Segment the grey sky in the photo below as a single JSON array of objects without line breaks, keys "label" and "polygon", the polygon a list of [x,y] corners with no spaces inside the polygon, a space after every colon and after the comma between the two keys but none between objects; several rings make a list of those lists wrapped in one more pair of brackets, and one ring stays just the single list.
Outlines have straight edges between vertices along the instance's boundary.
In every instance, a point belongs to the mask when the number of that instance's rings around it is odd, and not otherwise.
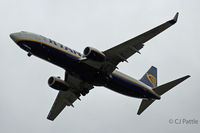
[{"label": "grey sky", "polygon": [[[198,132],[200,129],[200,105],[199,70],[200,66],[199,59],[200,55],[199,51],[200,47],[200,33],[199,0],[103,0],[23,0],[0,0],[0,13],[1,19],[0,30],[1,48],[0,53],[1,67],[0,87],[1,91],[0,96],[0,132],[5,133],[23,132],[35,133],[44,132],[77,133],[81,132],[92,133],[108,133],[112,132],[119,133],[124,132],[128,133],[139,132],[186,132]],[[37,33],[55,40],[69,47],[82,52],[86,46],[91,46],[101,50],[105,50],[146,31],[172,18],[178,10],[180,13],[178,23],[158,36],[146,43],[146,46],[141,51],[141,55],[136,54],[129,59],[129,63],[123,63],[119,65],[119,70],[132,76],[138,79],[153,65],[158,68],[158,85],[188,74],[192,77],[164,95],[161,100],[154,103],[140,116],[135,115],[141,100],[128,97],[118,94],[102,87],[97,87],[89,93],[86,97],[82,97],[82,101],[77,101],[74,108],[66,108],[54,122],[48,121],[46,117],[58,92],[48,87],[47,81],[50,76],[64,76],[64,70],[35,57],[28,58],[25,51],[21,50],[9,37],[9,33],[23,31],[21,30]],[[169,124],[169,119],[177,119],[195,119],[199,120],[199,124],[192,125],[176,124]]]}]

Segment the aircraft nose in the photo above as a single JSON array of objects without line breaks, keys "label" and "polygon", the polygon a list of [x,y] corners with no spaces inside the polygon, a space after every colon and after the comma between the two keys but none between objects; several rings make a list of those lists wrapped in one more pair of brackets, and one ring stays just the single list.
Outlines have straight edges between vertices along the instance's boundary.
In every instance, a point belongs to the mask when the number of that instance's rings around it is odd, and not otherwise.
[{"label": "aircraft nose", "polygon": [[11,32],[10,37],[14,42],[17,42],[19,39],[19,33],[12,33]]}]

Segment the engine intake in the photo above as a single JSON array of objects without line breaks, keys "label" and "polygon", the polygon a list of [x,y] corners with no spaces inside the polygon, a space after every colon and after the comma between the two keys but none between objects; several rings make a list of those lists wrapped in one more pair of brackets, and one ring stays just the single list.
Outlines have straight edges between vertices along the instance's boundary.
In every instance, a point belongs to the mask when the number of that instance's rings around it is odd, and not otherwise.
[{"label": "engine intake", "polygon": [[90,47],[86,47],[84,50],[84,54],[87,58],[92,60],[101,62],[105,61],[106,57],[104,53],[101,52],[94,48]]},{"label": "engine intake", "polygon": [[68,86],[67,82],[64,81],[59,78],[55,77],[50,77],[48,81],[48,85],[52,88],[61,91],[59,90],[63,91],[67,91],[69,88],[69,84]]}]

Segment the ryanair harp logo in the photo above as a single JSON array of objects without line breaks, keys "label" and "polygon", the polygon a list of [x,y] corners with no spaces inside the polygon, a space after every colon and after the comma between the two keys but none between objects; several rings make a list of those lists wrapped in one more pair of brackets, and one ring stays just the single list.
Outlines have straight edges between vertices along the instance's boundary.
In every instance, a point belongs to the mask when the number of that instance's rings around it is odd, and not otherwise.
[{"label": "ryanair harp logo", "polygon": [[157,79],[151,74],[146,73],[146,75],[148,79],[153,86],[154,87],[156,87]]}]

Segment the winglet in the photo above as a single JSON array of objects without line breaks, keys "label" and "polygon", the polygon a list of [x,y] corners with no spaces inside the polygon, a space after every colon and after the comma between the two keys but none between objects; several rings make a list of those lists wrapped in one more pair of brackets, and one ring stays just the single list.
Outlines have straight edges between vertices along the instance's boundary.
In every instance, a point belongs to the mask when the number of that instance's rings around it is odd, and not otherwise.
[{"label": "winglet", "polygon": [[176,23],[178,18],[179,13],[180,12],[177,12],[173,19]]},{"label": "winglet", "polygon": [[175,24],[177,22],[179,13],[178,11],[172,20],[169,21],[173,24]]}]

